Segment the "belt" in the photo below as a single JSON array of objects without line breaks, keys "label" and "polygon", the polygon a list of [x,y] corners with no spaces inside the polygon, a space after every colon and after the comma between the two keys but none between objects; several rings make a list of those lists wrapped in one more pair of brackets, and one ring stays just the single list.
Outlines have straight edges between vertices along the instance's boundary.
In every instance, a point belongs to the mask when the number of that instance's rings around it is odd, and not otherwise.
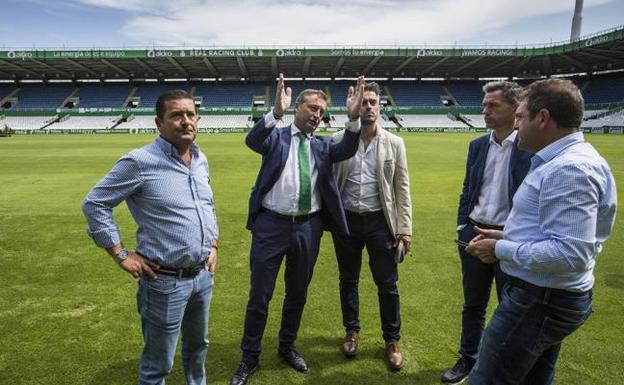
[{"label": "belt", "polygon": [[320,211],[315,211],[317,212],[307,214],[299,215],[289,215],[283,214],[270,210],[266,208],[262,207],[261,211],[276,219],[286,220],[293,223],[298,223],[306,221],[321,214]]},{"label": "belt", "polygon": [[201,262],[193,267],[183,268],[177,268],[164,266],[160,266],[157,268],[152,268],[153,271],[157,273],[170,276],[174,276],[180,278],[192,278],[196,276],[203,270],[204,270],[207,262],[207,258]]},{"label": "belt", "polygon": [[507,276],[509,284],[516,287],[524,289],[540,297],[544,298],[548,296],[554,296],[572,298],[579,298],[591,294],[592,290],[581,292],[575,292],[562,289],[551,288],[538,286],[531,283],[523,280],[519,278],[511,276]]},{"label": "belt", "polygon": [[382,210],[373,211],[357,212],[352,211],[348,210],[345,210],[345,215],[348,217],[360,218],[365,217],[377,215],[382,213]]},{"label": "belt", "polygon": [[501,230],[501,232],[504,228],[504,226],[492,225],[482,223],[472,220],[474,219],[468,218],[469,223],[480,228],[485,229]]}]

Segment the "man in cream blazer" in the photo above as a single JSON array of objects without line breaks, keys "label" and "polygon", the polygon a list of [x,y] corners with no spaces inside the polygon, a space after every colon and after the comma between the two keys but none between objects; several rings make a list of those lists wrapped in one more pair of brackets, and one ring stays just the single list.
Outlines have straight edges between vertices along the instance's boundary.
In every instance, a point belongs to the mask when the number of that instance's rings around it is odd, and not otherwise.
[{"label": "man in cream blazer", "polygon": [[[397,286],[398,274],[398,265],[394,257],[399,243],[407,252],[411,243],[412,224],[411,217],[411,203],[405,146],[402,139],[384,130],[377,122],[380,112],[379,98],[380,90],[376,83],[369,83],[365,85],[360,114],[361,132],[358,150],[354,157],[334,165],[334,170],[349,229],[349,235],[336,230],[331,231],[339,268],[340,294],[343,322],[346,332],[342,350],[345,356],[350,357],[357,355],[360,329],[358,295],[358,284],[361,267],[363,249],[365,245],[369,255],[369,265],[378,290],[380,314],[383,335],[386,345],[385,356],[389,367],[397,371],[403,366],[404,360],[398,344],[401,325],[399,295]],[[334,141],[341,141],[345,131],[334,134]]]}]

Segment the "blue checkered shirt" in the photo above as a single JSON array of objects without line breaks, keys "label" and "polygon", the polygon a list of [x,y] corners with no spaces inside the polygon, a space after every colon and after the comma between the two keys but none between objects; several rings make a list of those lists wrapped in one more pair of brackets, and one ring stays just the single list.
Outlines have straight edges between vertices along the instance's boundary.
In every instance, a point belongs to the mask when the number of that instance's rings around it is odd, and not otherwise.
[{"label": "blue checkered shirt", "polygon": [[89,193],[83,202],[82,209],[88,223],[87,233],[99,247],[109,248],[121,242],[119,228],[112,215],[113,208],[125,200],[130,211],[137,225],[137,252],[155,262],[162,265],[181,268],[193,266],[209,256],[212,241],[218,239],[218,229],[206,157],[194,143],[191,148],[192,160],[190,168],[184,164],[175,147],[159,136],[153,143],[132,151],[120,158],[114,167]]},{"label": "blue checkered shirt", "polygon": [[582,132],[575,132],[543,148],[532,158],[531,169],[513,198],[513,208],[506,222],[503,239],[496,243],[495,252],[503,272],[539,286],[576,291],[585,291],[593,288],[596,256],[602,249],[603,244],[609,236],[615,220],[617,201],[615,181],[607,163],[590,144],[586,143]]}]

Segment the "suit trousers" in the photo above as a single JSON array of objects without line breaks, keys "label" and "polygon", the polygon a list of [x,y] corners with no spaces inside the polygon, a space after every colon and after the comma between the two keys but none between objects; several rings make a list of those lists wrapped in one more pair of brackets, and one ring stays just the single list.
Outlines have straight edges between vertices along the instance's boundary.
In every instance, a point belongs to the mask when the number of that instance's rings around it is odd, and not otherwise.
[{"label": "suit trousers", "polygon": [[394,260],[394,246],[395,238],[388,228],[383,212],[379,211],[363,216],[347,212],[347,219],[350,235],[343,234],[333,231],[332,235],[339,269],[339,284],[343,324],[346,330],[360,331],[358,286],[362,261],[362,252],[365,245],[369,255],[369,265],[373,278],[378,290],[378,297],[382,331],[383,337],[386,342],[397,342],[400,338],[400,303],[397,285],[398,277],[398,271],[397,264]]},{"label": "suit trousers", "polygon": [[285,297],[283,303],[281,325],[279,333],[279,349],[283,351],[294,348],[307,295],[308,286],[313,274],[313,269],[318,256],[320,240],[322,233],[322,220],[320,214],[299,222],[295,222],[284,218],[278,218],[262,211],[256,219],[252,236],[252,242],[250,254],[251,283],[246,313],[241,348],[244,360],[255,364],[261,351],[261,342],[267,320],[269,303],[273,294],[278,273],[285,256]]},{"label": "suit trousers", "polygon": [[[462,316],[462,326],[460,347],[459,354],[477,360],[479,352],[479,347],[485,323],[485,317],[491,291],[492,281],[496,282],[497,297],[500,301],[502,288],[506,280],[506,275],[500,270],[499,263],[489,264],[481,262],[478,258],[468,254],[463,246],[459,246],[459,253],[461,261],[464,302]],[[468,242],[477,235],[472,224],[468,224],[459,232],[458,236],[461,241]]]}]

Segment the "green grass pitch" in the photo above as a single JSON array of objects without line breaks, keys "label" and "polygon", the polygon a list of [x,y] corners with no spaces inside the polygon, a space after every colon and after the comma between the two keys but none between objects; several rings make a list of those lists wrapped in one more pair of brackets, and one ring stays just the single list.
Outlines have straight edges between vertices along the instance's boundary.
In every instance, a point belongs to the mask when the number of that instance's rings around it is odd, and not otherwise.
[{"label": "green grass pitch", "polygon": [[[138,360],[142,344],[135,297],[136,283],[87,237],[80,205],[86,193],[113,165],[124,152],[154,140],[152,135],[62,135],[54,136],[17,136],[0,140],[0,384],[135,384]],[[403,325],[401,345],[407,361],[403,370],[395,374],[385,368],[376,292],[365,261],[360,288],[362,335],[361,353],[353,360],[342,358],[339,347],[343,335],[338,296],[337,268],[329,234],[324,234],[298,341],[298,348],[308,360],[312,371],[305,376],[288,368],[276,354],[283,285],[281,276],[272,303],[261,356],[261,369],[252,379],[251,384],[438,384],[441,372],[455,361],[459,336],[462,299],[458,258],[454,242],[456,212],[468,143],[476,134],[419,134],[403,134],[408,150],[414,218],[414,239],[412,251],[400,268],[400,286]],[[249,285],[248,254],[251,234],[244,229],[249,192],[260,164],[260,157],[244,146],[242,134],[215,135],[201,134],[198,140],[209,160],[221,234],[218,265],[211,312],[210,333],[211,347],[206,365],[209,384],[227,384],[240,359],[239,346]],[[597,260],[594,312],[585,326],[565,341],[558,366],[557,384],[617,384],[624,376],[624,265],[621,252],[624,248],[624,224],[621,209],[612,236]],[[586,135],[611,165],[620,190],[624,183],[624,135]],[[133,248],[135,227],[125,205],[115,211],[126,245]],[[178,355],[168,384],[184,384]]]}]

